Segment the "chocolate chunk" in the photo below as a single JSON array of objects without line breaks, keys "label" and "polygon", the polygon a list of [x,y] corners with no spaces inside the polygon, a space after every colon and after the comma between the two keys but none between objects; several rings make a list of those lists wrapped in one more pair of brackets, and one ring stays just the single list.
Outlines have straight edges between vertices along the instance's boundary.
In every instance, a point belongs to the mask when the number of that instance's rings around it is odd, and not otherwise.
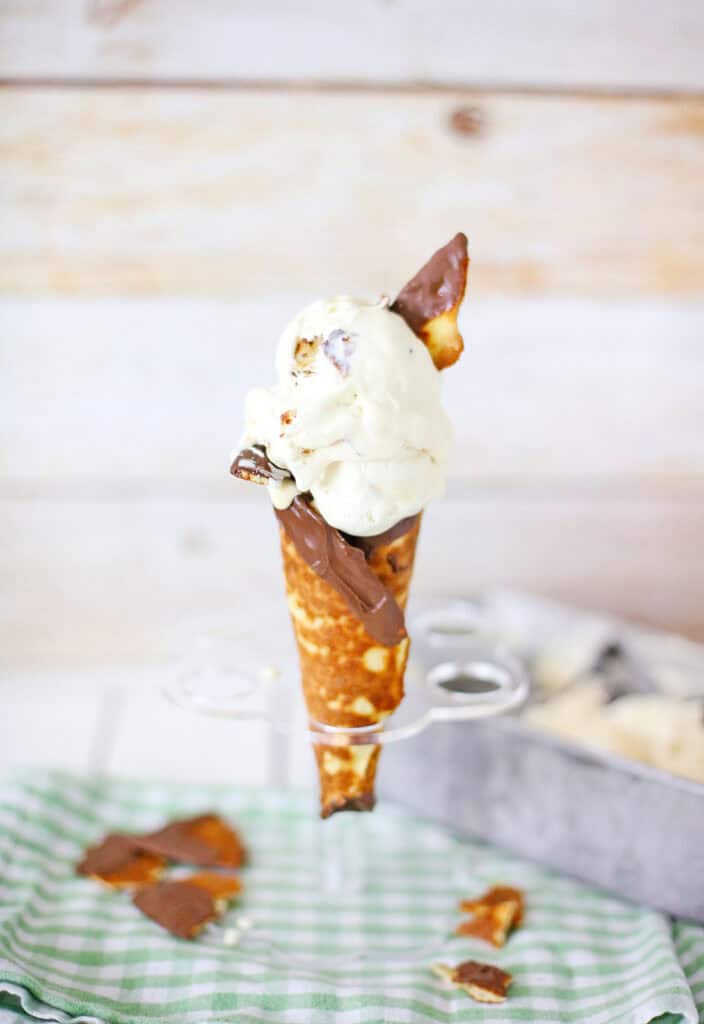
[{"label": "chocolate chunk", "polygon": [[270,481],[281,482],[294,479],[287,470],[277,466],[269,459],[263,446],[255,445],[239,452],[231,464],[230,473],[239,479],[264,485]]},{"label": "chocolate chunk", "polygon": [[83,858],[76,868],[77,873],[95,878],[117,888],[144,884],[153,880],[165,869],[165,861],[162,857],[142,851],[134,837],[121,834],[110,834],[99,844],[87,849]]},{"label": "chocolate chunk", "polygon": [[208,867],[215,866],[233,868],[241,867],[247,857],[245,847],[235,832],[217,815],[208,814],[174,822],[153,833],[138,838],[141,848],[175,861]]},{"label": "chocolate chunk", "polygon": [[407,635],[402,611],[391,592],[377,577],[367,564],[363,551],[353,545],[336,529],[330,526],[304,496],[298,495],[287,509],[275,510],[275,514],[301,556],[316,573],[337,590],[353,615],[361,621],[370,635],[381,644],[391,647],[396,645]]},{"label": "chocolate chunk", "polygon": [[201,886],[192,884],[187,881],[172,881],[145,886],[136,893],[133,899],[134,905],[143,913],[171,933],[181,938],[190,939],[194,938],[206,924],[217,918],[218,914],[215,900],[212,895]]}]

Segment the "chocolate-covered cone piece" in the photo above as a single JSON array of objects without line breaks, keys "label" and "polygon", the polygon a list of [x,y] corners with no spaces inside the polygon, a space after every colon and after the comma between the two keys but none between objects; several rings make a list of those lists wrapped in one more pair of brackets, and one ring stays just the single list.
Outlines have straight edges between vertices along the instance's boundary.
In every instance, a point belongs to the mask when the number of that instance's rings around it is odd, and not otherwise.
[{"label": "chocolate-covered cone piece", "polygon": [[76,867],[76,873],[89,876],[109,874],[122,869],[138,854],[139,850],[134,838],[128,835],[116,833],[110,833],[100,843],[87,848],[83,857]]},{"label": "chocolate-covered cone piece", "polygon": [[187,881],[172,881],[145,886],[136,893],[133,899],[135,906],[151,919],[176,936],[187,939],[193,939],[206,924],[218,917],[216,902],[212,895],[200,886],[191,884]]},{"label": "chocolate-covered cone piece", "polygon": [[172,822],[155,832],[139,837],[139,843],[141,848],[174,861],[208,867],[213,866],[232,868],[240,867],[246,859],[246,850],[237,833],[216,814],[203,814],[190,819],[185,819]]},{"label": "chocolate-covered cone piece", "polygon": [[436,963],[430,966],[434,973],[454,985],[464,990],[473,999],[482,1003],[501,1003],[505,1001],[508,989],[512,981],[512,975],[497,966],[469,960],[452,967],[443,963]]},{"label": "chocolate-covered cone piece", "polygon": [[279,483],[293,480],[292,475],[286,470],[277,466],[269,459],[263,446],[259,445],[254,445],[240,451],[235,457],[230,467],[230,473],[237,478],[250,482],[265,485],[271,481]]},{"label": "chocolate-covered cone piece", "polygon": [[406,284],[390,307],[392,311],[400,315],[419,338],[425,343],[438,370],[445,368],[456,362],[465,347],[457,326],[457,314],[465,292],[469,261],[466,236],[459,231],[450,242],[436,252],[414,277]]},{"label": "chocolate-covered cone piece", "polygon": [[166,866],[164,857],[141,850],[135,837],[123,834],[113,833],[106,836],[99,844],[89,847],[76,867],[76,872],[95,879],[115,888],[127,888],[153,881],[162,873]]},{"label": "chocolate-covered cone piece", "polygon": [[237,877],[206,871],[182,879],[143,886],[133,897],[134,905],[159,925],[178,937],[192,939],[210,922],[221,916],[225,911],[229,902],[238,895],[242,888],[242,883]]}]

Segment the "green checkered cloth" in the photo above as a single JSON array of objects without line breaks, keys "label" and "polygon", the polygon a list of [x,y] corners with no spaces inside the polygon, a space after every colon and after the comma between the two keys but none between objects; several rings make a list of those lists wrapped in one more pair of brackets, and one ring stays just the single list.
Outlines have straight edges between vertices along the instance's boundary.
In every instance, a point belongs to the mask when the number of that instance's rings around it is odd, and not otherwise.
[{"label": "green checkered cloth", "polygon": [[[315,819],[311,795],[305,792],[155,784],[85,778],[49,772],[26,775],[0,787],[0,1023],[13,1024],[30,1020],[132,1024],[226,1024],[243,1021],[282,1024],[363,1024],[473,1021],[589,1024],[700,1021],[704,999],[704,930],[619,901],[477,843],[465,842],[382,804],[373,815],[340,815],[323,824]],[[242,871],[246,891],[221,924],[209,926],[194,943],[173,938],[136,910],[125,893],[115,893],[73,872],[82,850],[111,830],[149,831],[171,818],[208,810],[217,810],[241,828],[251,850],[251,864]],[[457,899],[477,894],[498,880],[526,889],[527,919],[501,950],[451,934],[458,920]],[[471,958],[491,962],[511,971],[514,979],[507,1002],[499,1006],[480,1005],[429,972],[432,960],[454,963]],[[341,884],[335,892],[321,883],[324,871],[341,870]]]}]

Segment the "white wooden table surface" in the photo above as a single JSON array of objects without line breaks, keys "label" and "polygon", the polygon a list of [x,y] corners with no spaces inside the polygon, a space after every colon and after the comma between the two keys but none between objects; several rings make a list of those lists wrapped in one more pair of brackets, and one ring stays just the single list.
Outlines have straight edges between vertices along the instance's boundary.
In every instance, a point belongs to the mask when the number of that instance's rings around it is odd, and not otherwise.
[{"label": "white wooden table surface", "polygon": [[[490,6],[451,0],[433,10],[418,0],[345,4],[227,3],[222,0],[0,0],[0,774],[19,764],[47,762],[146,776],[252,781],[269,777],[267,732],[188,718],[159,700],[165,637],[193,612],[253,611],[268,628],[287,629],[274,525],[261,497],[227,478],[227,458],[239,435],[242,396],[249,385],[270,380],[274,339],[297,308],[320,293],[393,291],[457,228],[468,231],[473,260],[463,325],[469,351],[444,382],[457,445],[447,498],[425,516],[415,593],[453,595],[500,583],[606,609],[704,638],[704,149],[704,7],[697,0],[565,3],[500,0]],[[289,777],[309,777],[308,752],[293,745]],[[457,111],[468,111],[469,133],[455,128]]]}]

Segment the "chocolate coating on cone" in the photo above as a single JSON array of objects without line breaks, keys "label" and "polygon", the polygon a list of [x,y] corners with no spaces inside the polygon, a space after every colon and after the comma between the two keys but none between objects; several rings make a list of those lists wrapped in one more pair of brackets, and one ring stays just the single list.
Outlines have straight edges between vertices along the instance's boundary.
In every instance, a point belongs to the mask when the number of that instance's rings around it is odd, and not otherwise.
[{"label": "chocolate coating on cone", "polygon": [[401,520],[393,526],[379,534],[371,536],[361,537],[346,534],[342,535],[351,545],[363,551],[367,561],[375,550],[391,543],[392,541],[410,531],[420,519],[420,513]]},{"label": "chocolate coating on cone", "polygon": [[[335,587],[353,612],[380,643],[394,647],[406,634],[403,613],[389,592],[367,568],[366,561],[375,549],[408,532],[418,519],[418,515],[405,518],[383,533],[369,537],[355,537],[344,534],[330,526],[313,507],[308,498],[298,495],[287,509],[276,510],[277,517],[312,568]],[[290,473],[272,463],[262,446],[256,445],[238,452],[229,470],[235,477],[260,484],[293,479]]]},{"label": "chocolate coating on cone", "polygon": [[451,241],[437,251],[412,279],[404,287],[389,308],[401,316],[418,337],[423,338],[422,328],[435,318],[459,305],[464,295],[468,260],[466,235],[459,231]]},{"label": "chocolate coating on cone", "polygon": [[308,500],[299,494],[287,509],[275,510],[278,519],[300,554],[317,575],[334,587],[354,616],[361,622],[372,637],[385,646],[393,647],[407,635],[402,611],[390,591],[368,566],[364,551],[354,546],[337,530],[330,526]]}]

